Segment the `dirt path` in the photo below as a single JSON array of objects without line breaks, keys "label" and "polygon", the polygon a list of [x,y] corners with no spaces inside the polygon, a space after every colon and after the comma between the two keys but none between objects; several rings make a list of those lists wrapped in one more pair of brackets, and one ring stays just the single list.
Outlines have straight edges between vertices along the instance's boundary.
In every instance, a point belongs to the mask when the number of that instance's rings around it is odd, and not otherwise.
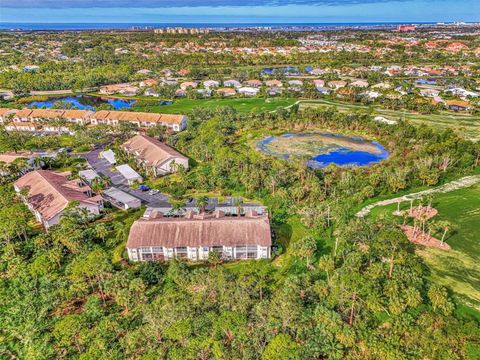
[{"label": "dirt path", "polygon": [[356,214],[357,217],[364,217],[369,214],[371,210],[375,207],[379,206],[383,206],[408,201],[420,199],[425,196],[430,194],[439,193],[444,193],[467,187],[480,183],[480,175],[476,175],[472,176],[467,176],[455,181],[450,182],[438,187],[414,193],[408,194],[403,196],[377,202],[369,205],[365,207]]}]

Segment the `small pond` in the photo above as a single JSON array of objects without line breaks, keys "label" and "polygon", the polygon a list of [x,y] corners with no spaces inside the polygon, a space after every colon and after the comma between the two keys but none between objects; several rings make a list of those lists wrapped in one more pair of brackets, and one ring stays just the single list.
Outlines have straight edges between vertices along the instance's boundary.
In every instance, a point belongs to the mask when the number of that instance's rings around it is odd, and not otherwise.
[{"label": "small pond", "polygon": [[71,96],[54,98],[50,98],[44,101],[35,101],[28,104],[28,107],[46,108],[50,108],[54,107],[54,103],[63,102],[66,104],[61,108],[67,108],[74,107],[81,110],[95,110],[98,106],[106,104],[113,106],[114,110],[118,110],[124,108],[131,108],[135,104],[135,100],[112,98],[95,96],[83,95],[79,95],[75,96]]},{"label": "small pond", "polygon": [[278,157],[287,160],[298,161],[303,163],[312,168],[323,168],[333,163],[339,166],[367,166],[388,158],[389,154],[383,146],[377,142],[373,141],[368,141],[358,137],[351,137],[339,134],[323,133],[315,133],[293,134],[288,133],[278,136],[270,136],[263,139],[256,144],[258,150],[264,153]]}]

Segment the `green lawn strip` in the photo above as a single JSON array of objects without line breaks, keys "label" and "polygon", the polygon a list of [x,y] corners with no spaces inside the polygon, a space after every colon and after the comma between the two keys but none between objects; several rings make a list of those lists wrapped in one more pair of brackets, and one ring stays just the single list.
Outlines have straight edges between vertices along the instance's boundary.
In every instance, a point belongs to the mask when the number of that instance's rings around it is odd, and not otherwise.
[{"label": "green lawn strip", "polygon": [[222,106],[231,106],[241,113],[251,112],[254,108],[257,111],[273,111],[281,107],[291,106],[296,101],[295,99],[275,98],[270,98],[266,99],[260,98],[235,98],[233,99],[184,99],[174,100],[173,105],[157,105],[142,107],[134,107],[133,110],[138,111],[144,111],[162,113],[186,114],[196,107],[215,109]]}]

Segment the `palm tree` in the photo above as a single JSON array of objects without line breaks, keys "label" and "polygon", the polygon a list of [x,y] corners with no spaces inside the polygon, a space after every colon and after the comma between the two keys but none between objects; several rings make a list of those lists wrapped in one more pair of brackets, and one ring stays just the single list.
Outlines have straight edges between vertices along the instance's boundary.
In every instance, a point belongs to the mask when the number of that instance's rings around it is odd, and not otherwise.
[{"label": "palm tree", "polygon": [[110,184],[110,179],[107,177],[103,175],[99,177],[95,177],[92,181],[90,186],[94,192],[99,193],[101,194],[105,188],[109,186]]},{"label": "palm tree", "polygon": [[49,157],[41,157],[39,158],[38,158],[44,166],[48,166],[49,169],[51,169],[54,162],[53,158]]},{"label": "palm tree", "polygon": [[196,203],[197,207],[201,213],[204,213],[209,200],[208,196],[202,195],[204,196],[200,196],[196,199]]},{"label": "palm tree", "polygon": [[100,238],[104,241],[109,232],[109,230],[105,224],[103,223],[96,225],[95,228],[94,227],[96,236]]},{"label": "palm tree", "polygon": [[443,221],[438,221],[438,227],[443,230],[443,232],[441,240],[441,245],[443,246],[444,241],[447,233],[449,230],[452,230],[452,224],[449,222],[445,220],[441,220]]},{"label": "palm tree", "polygon": [[43,165],[44,164],[41,157],[37,157],[33,158],[33,164],[35,168],[41,168]]},{"label": "palm tree", "polygon": [[172,202],[172,206],[169,212],[170,215],[178,215],[181,213],[185,212],[185,204],[181,203],[174,202],[173,204]]}]

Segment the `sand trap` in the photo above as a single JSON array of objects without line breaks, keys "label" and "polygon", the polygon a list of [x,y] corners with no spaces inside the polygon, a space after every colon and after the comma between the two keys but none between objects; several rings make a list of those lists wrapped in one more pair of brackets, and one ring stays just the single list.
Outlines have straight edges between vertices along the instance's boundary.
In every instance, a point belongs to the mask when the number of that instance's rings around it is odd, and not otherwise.
[{"label": "sand trap", "polygon": [[409,210],[408,215],[410,217],[412,217],[418,220],[427,220],[432,218],[438,214],[437,210],[431,207],[423,206],[417,206]]},{"label": "sand trap", "polygon": [[450,246],[446,243],[439,240],[425,233],[419,229],[415,229],[415,228],[409,225],[402,225],[401,228],[404,232],[409,240],[413,243],[421,245],[428,247],[432,247],[437,248],[444,250],[451,250]]}]

